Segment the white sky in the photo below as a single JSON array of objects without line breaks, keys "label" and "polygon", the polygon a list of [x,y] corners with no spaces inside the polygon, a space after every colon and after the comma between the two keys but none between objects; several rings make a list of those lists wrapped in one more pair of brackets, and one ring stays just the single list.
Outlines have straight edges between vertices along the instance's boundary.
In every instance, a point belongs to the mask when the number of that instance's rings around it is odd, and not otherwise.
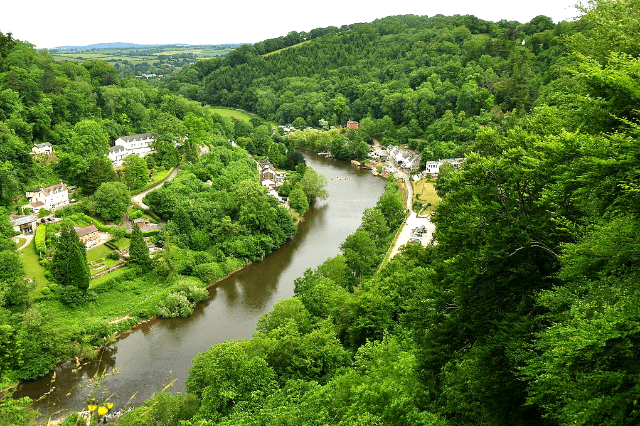
[{"label": "white sky", "polygon": [[298,0],[245,0],[233,1],[181,0],[170,3],[157,1],[123,0],[106,0],[93,2],[85,0],[29,0],[25,1],[4,1],[0,9],[0,32],[12,32],[14,38],[34,44],[38,49],[69,45],[83,46],[96,43],[123,42],[143,44],[168,44],[173,43],[196,44],[251,43],[285,35],[291,31],[310,31],[314,28],[366,22],[392,15],[410,14],[431,16],[436,15],[470,14],[494,22],[503,19],[527,22],[537,15],[550,16],[555,23],[579,15],[573,6],[579,0],[539,0],[535,1],[497,0],[381,0],[375,6],[371,0],[325,0],[308,4]]}]

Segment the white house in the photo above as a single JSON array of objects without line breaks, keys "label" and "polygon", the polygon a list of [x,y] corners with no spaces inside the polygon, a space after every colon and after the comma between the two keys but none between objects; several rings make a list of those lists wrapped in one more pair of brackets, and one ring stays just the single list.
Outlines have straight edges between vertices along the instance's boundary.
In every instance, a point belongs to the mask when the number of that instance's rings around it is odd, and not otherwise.
[{"label": "white house", "polygon": [[38,155],[52,155],[53,151],[52,150],[52,144],[48,142],[43,142],[45,143],[38,144],[34,144],[34,145],[31,150],[33,154]]},{"label": "white house", "polygon": [[69,199],[68,188],[61,181],[59,184],[46,187],[40,187],[32,189],[28,189],[26,192],[26,198],[30,201],[32,210],[36,213],[43,207],[47,210],[52,210],[69,204]]},{"label": "white house", "polygon": [[438,177],[439,169],[443,163],[448,163],[454,166],[457,171],[465,158],[453,158],[451,159],[443,159],[436,161],[426,161],[426,173],[431,175],[433,178]]},{"label": "white house", "polygon": [[108,157],[112,162],[113,167],[117,167],[121,165],[126,157],[130,155],[137,155],[142,158],[148,154],[155,152],[155,150],[152,145],[155,140],[155,134],[150,133],[125,136],[119,138],[115,141],[114,146],[109,149]]},{"label": "white house", "polygon": [[404,168],[412,171],[418,169],[420,161],[420,155],[412,152],[405,149],[401,149],[396,146],[390,145],[386,148],[389,153],[389,157],[395,164],[398,167]]}]

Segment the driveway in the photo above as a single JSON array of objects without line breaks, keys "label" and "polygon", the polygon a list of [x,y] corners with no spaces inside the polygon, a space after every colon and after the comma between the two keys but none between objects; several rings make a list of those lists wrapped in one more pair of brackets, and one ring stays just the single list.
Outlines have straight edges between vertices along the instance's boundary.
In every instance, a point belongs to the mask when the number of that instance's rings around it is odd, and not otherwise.
[{"label": "driveway", "polygon": [[17,248],[18,251],[22,250],[30,244],[34,237],[34,233],[30,234],[21,234],[18,236],[13,237],[13,241],[17,243],[21,237],[26,239],[26,241],[22,246]]},{"label": "driveway", "polygon": [[150,208],[145,204],[144,204],[142,200],[146,194],[163,186],[165,182],[171,180],[176,176],[178,172],[180,167],[178,165],[169,177],[164,180],[157,185],[141,193],[136,195],[131,198],[132,202],[146,210]]}]

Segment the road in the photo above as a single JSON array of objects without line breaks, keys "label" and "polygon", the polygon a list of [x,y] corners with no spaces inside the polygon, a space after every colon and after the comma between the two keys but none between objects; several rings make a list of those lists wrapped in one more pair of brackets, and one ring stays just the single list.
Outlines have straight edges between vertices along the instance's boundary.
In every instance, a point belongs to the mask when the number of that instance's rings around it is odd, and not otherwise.
[{"label": "road", "polygon": [[136,195],[131,198],[132,202],[146,210],[150,208],[147,205],[143,203],[143,199],[146,194],[163,186],[165,182],[173,179],[177,174],[180,167],[178,165],[174,170],[169,177],[164,180],[157,185],[141,193]]},{"label": "road", "polygon": [[407,208],[410,212],[409,216],[406,220],[391,251],[390,258],[393,258],[399,251],[401,247],[408,243],[414,229],[424,225],[427,231],[427,233],[423,235],[421,242],[423,246],[430,243],[435,231],[435,225],[430,221],[428,217],[418,217],[412,208],[413,196],[413,187],[409,175],[403,172],[399,172],[395,174],[404,180],[407,191]]}]

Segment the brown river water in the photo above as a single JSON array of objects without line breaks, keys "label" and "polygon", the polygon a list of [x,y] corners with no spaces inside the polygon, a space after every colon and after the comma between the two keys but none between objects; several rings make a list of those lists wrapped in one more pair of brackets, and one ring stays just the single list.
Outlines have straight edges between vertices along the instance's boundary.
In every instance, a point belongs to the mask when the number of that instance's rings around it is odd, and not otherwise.
[{"label": "brown river water", "polygon": [[327,178],[328,198],[317,202],[306,214],[297,234],[291,240],[260,262],[252,264],[221,281],[209,290],[210,298],[198,305],[191,317],[153,320],[139,326],[130,334],[113,345],[101,351],[97,359],[82,363],[81,367],[70,361],[59,365],[55,370],[55,379],[52,383],[53,372],[41,380],[20,384],[15,396],[28,396],[35,400],[41,398],[36,404],[44,419],[60,417],[65,412],[83,410],[91,388],[90,378],[97,372],[108,372],[95,397],[109,396],[115,404],[114,410],[139,405],[171,381],[175,380],[169,392],[182,392],[193,358],[213,345],[228,340],[250,338],[261,315],[271,310],[276,302],[293,296],[294,280],[302,275],[307,268],[314,268],[340,252],[339,245],[359,227],[364,209],[375,205],[384,189],[385,180],[372,176],[369,172],[355,168],[348,163],[320,157],[310,152],[305,152],[306,163]]}]

